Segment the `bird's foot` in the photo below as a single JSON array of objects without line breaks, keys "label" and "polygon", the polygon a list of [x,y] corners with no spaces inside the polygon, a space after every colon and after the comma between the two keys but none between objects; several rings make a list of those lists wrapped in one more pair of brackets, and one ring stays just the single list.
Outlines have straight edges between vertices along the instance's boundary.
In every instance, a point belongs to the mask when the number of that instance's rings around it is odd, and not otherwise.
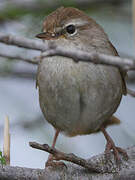
[{"label": "bird's foot", "polygon": [[56,160],[52,154],[50,154],[47,161],[45,165],[45,167],[49,167],[50,166],[55,168],[58,167],[66,167],[67,169],[67,167],[64,162],[60,161],[56,161]]},{"label": "bird's foot", "polygon": [[127,159],[128,161],[128,156],[126,151],[119,147],[115,146],[115,144],[112,139],[104,128],[102,126],[101,130],[103,133],[107,141],[106,147],[105,150],[105,157],[107,161],[109,161],[111,156],[111,152],[113,152],[115,160],[116,160],[116,164],[117,164],[119,168],[121,163],[120,154],[122,154],[126,161]]},{"label": "bird's foot", "polygon": [[64,162],[60,161],[48,160],[45,165],[45,169],[47,167],[57,168],[61,168],[66,167],[67,169],[67,167]]},{"label": "bird's foot", "polygon": [[115,145],[112,139],[110,138],[107,142],[105,152],[105,157],[107,161],[109,161],[111,152],[113,152],[114,156],[115,159],[118,166],[120,166],[121,162],[121,160],[119,154],[119,153],[122,154],[126,161],[127,159],[128,161],[128,156],[126,151],[119,147],[115,146]]}]

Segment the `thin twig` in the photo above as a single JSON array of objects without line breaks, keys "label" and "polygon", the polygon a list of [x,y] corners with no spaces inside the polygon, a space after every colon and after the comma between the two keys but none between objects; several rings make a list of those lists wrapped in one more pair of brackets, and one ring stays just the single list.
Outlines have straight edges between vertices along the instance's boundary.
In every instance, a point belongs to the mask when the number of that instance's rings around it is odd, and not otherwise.
[{"label": "thin twig", "polygon": [[73,59],[75,61],[92,62],[96,64],[102,64],[115,66],[120,68],[125,71],[131,70],[135,70],[135,60],[133,60],[126,58],[122,58],[115,56],[108,55],[92,52],[90,52],[90,53],[78,50],[72,50],[70,49],[68,50],[64,48],[59,46],[54,42],[50,42],[49,44],[37,41],[38,40],[31,40],[27,38],[19,37],[11,35],[7,35],[0,33],[0,42],[4,42],[3,43],[17,46],[21,47],[26,48],[43,51],[45,52],[41,55],[44,57],[49,56],[59,55],[60,56],[69,57]]},{"label": "thin twig", "polygon": [[0,42],[10,45],[18,46],[19,47],[31,49],[43,51],[46,50],[47,46],[44,45],[44,43],[37,40],[32,40],[27,38],[15,36],[16,35],[5,35],[4,33],[0,33]]},{"label": "thin twig", "polygon": [[6,164],[9,165],[10,165],[10,140],[9,125],[9,119],[7,115],[5,119],[4,134],[4,140],[3,153],[6,160]]},{"label": "thin twig", "polygon": [[10,53],[10,54],[7,52],[0,52],[0,57],[9,58],[9,59],[18,60],[26,61],[26,62],[34,64],[38,64],[40,57],[28,58],[23,55],[19,55],[13,54]]},{"label": "thin twig", "polygon": [[127,59],[125,58],[121,58],[117,56],[113,56],[99,53],[94,52],[88,53],[83,51],[77,50],[78,51],[68,49],[68,50],[64,48],[58,46],[54,46],[53,48],[42,53],[42,57],[58,55],[60,56],[69,57],[78,62],[79,61],[88,62],[92,62],[96,64],[102,64],[115,66],[120,68],[125,71],[131,70],[135,70],[135,60]]},{"label": "thin twig", "polygon": [[101,167],[96,164],[94,164],[94,163],[81,158],[71,153],[69,154],[67,154],[57,150],[57,149],[51,147],[47,144],[42,144],[44,145],[34,142],[29,142],[29,145],[34,148],[45,151],[52,154],[53,155],[53,159],[57,161],[62,160],[68,161],[81,166],[88,169],[93,172],[102,173],[103,173],[103,171],[102,167]]},{"label": "thin twig", "polygon": [[127,93],[133,97],[135,97],[135,91],[130,89],[127,89]]}]

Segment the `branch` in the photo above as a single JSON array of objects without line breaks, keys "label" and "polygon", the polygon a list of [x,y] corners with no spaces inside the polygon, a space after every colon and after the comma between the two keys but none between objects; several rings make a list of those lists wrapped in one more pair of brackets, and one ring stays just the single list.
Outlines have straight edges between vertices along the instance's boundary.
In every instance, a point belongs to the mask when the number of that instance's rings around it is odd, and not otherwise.
[{"label": "branch", "polygon": [[[81,167],[71,164],[67,163],[67,169],[65,166],[59,167],[49,167],[44,170],[45,169],[33,169],[29,168],[17,167],[8,166],[0,167],[0,179],[5,180],[18,180],[16,179],[23,180],[45,180],[58,180],[62,179],[69,180],[79,180],[77,179],[84,180],[89,180],[87,179],[96,180],[102,180],[100,179],[109,180],[134,180],[135,178],[135,146],[126,150],[129,156],[129,160],[127,161],[122,160],[122,165],[121,170],[116,173],[115,173],[113,167],[114,169],[113,161],[114,163],[113,157],[108,166],[109,169],[112,169],[112,173],[103,173],[105,174],[99,173],[94,173]],[[90,158],[90,162],[92,162],[103,167],[103,169],[108,165],[104,163],[104,156],[103,154]]]},{"label": "branch", "polygon": [[52,154],[54,156],[54,160],[58,161],[60,160],[64,160],[74,163],[90,170],[91,171],[97,172],[99,173],[103,173],[104,171],[103,172],[102,167],[98,167],[96,163],[95,165],[94,163],[89,161],[88,163],[87,160],[81,158],[76,156],[77,155],[71,154],[67,154],[57,150],[56,149],[51,147],[46,144],[44,144],[42,145],[35,142],[30,142],[29,145],[34,148],[45,151]]},{"label": "branch", "polygon": [[[115,56],[106,55],[93,52],[89,53],[83,51],[77,50],[68,50],[64,48],[57,45],[56,43],[52,42],[48,44],[46,43],[41,42],[37,40],[31,40],[27,38],[19,37],[11,35],[5,35],[1,33],[0,34],[0,42],[2,42],[9,45],[13,45],[25,48],[36,50],[44,51],[44,54],[43,52],[42,57],[51,56],[57,55],[71,58],[75,61],[92,62],[96,64],[102,64],[115,66],[120,68],[125,71],[130,70],[135,70],[135,60],[133,60],[126,58],[122,58]],[[25,60],[27,61],[26,58]]]},{"label": "branch", "polygon": [[18,37],[14,35],[5,35],[4,33],[0,33],[0,42],[10,45],[12,45],[24,48],[32,49],[36,50],[45,51],[47,47],[44,43],[37,40],[33,40],[26,38],[22,37]]},{"label": "branch", "polygon": [[7,70],[8,71],[4,70],[0,70],[0,77],[7,77],[8,76],[9,77],[10,75],[10,79],[15,77],[18,78],[23,78],[35,80],[36,76],[36,72],[34,70],[34,72],[29,70],[23,69],[25,70],[20,70],[19,68],[19,71],[16,67],[15,69]]},{"label": "branch", "polygon": [[24,57],[24,55],[20,55],[22,54],[18,55],[14,54],[16,53],[11,54],[10,52],[10,54],[7,52],[0,52],[0,57],[9,58],[9,59],[18,60],[26,61],[26,62],[34,64],[38,64],[40,57],[36,56],[38,57],[30,58]]},{"label": "branch", "polygon": [[64,48],[58,46],[54,46],[56,47],[50,48],[52,50],[48,50],[44,52],[43,51],[42,57],[51,56],[57,55],[66,57],[70,57],[71,58],[75,61],[91,62],[97,64],[111,65],[114,66],[121,68],[123,71],[134,70],[135,70],[135,60],[128,59],[124,58],[121,58],[117,56],[113,56],[99,53],[94,52],[88,53],[83,51],[77,50],[78,51],[72,50],[67,50]]},{"label": "branch", "polygon": [[[107,173],[118,172],[119,170],[119,169],[116,165],[116,163],[114,159],[112,158],[113,156],[113,154],[112,154],[110,162],[111,162],[111,167],[110,169],[110,164],[105,158],[103,154],[102,156],[102,160],[96,159],[94,157],[94,162],[92,158],[88,160],[83,159],[71,153],[72,154],[67,154],[55,149],[51,147],[46,144],[42,144],[44,145],[34,142],[29,142],[29,145],[34,148],[45,151],[52,154],[53,155],[53,159],[57,161],[62,160],[68,161],[83,167],[87,169],[92,172],[101,173]],[[123,162],[121,163],[124,163],[124,159]]]},{"label": "branch", "polygon": [[127,89],[127,93],[133,97],[135,97],[135,91],[131,90],[132,89]]}]

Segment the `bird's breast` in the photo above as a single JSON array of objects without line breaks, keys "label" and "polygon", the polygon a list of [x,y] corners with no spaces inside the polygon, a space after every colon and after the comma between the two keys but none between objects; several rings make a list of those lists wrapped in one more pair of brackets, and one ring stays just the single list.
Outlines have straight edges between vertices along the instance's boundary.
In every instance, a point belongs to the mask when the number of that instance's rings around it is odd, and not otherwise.
[{"label": "bird's breast", "polygon": [[39,90],[39,95],[40,105],[43,113],[47,121],[51,123],[54,127],[60,130],[65,132],[69,135],[86,134],[93,132],[101,126],[101,124],[115,112],[120,102],[122,94],[122,84],[120,74],[117,68],[101,65],[96,65],[92,63],[86,63],[82,62],[76,63],[72,61],[72,59],[54,56],[43,59],[39,64],[37,78]]}]

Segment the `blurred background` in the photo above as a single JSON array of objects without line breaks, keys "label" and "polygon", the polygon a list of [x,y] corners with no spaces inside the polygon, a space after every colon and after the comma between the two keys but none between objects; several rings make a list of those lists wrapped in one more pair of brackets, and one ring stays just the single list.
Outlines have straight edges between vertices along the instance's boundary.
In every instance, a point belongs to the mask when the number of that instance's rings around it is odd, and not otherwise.
[{"label": "blurred background", "polygon": [[[3,142],[3,128],[5,116],[8,115],[10,119],[11,147],[11,165],[18,166],[23,166],[37,168],[44,168],[45,161],[47,160],[48,154],[29,147],[29,141],[36,141],[40,143],[47,143],[51,145],[54,133],[53,127],[46,122],[40,110],[38,99],[38,92],[35,87],[35,81],[36,77],[37,65],[30,64],[19,60],[7,59],[0,57],[0,150],[2,150]],[[122,0],[46,0],[0,0],[0,32],[13,34],[14,35],[22,36],[34,39],[36,34],[40,33],[42,28],[42,23],[46,15],[47,15],[58,7],[63,6],[67,7],[68,6],[76,7],[86,12],[90,16],[92,17],[102,26],[121,56],[124,57],[135,58],[134,48],[133,14],[132,1]],[[117,110],[116,115],[121,121],[121,125],[110,127],[107,129],[110,135],[118,146],[126,148],[135,144],[135,113],[134,109],[135,105],[135,99],[129,96],[125,96],[122,100],[121,104]],[[88,158],[104,151],[106,141],[101,133],[100,134],[80,136],[69,138],[62,135],[59,136],[56,147],[62,151],[70,153],[72,152],[81,157]],[[28,57],[34,57],[35,55],[39,55],[39,52],[26,50],[24,49],[5,45],[0,42],[0,51],[6,51],[17,54],[24,54]],[[135,90],[135,73],[130,71],[127,83],[129,88]]]}]

